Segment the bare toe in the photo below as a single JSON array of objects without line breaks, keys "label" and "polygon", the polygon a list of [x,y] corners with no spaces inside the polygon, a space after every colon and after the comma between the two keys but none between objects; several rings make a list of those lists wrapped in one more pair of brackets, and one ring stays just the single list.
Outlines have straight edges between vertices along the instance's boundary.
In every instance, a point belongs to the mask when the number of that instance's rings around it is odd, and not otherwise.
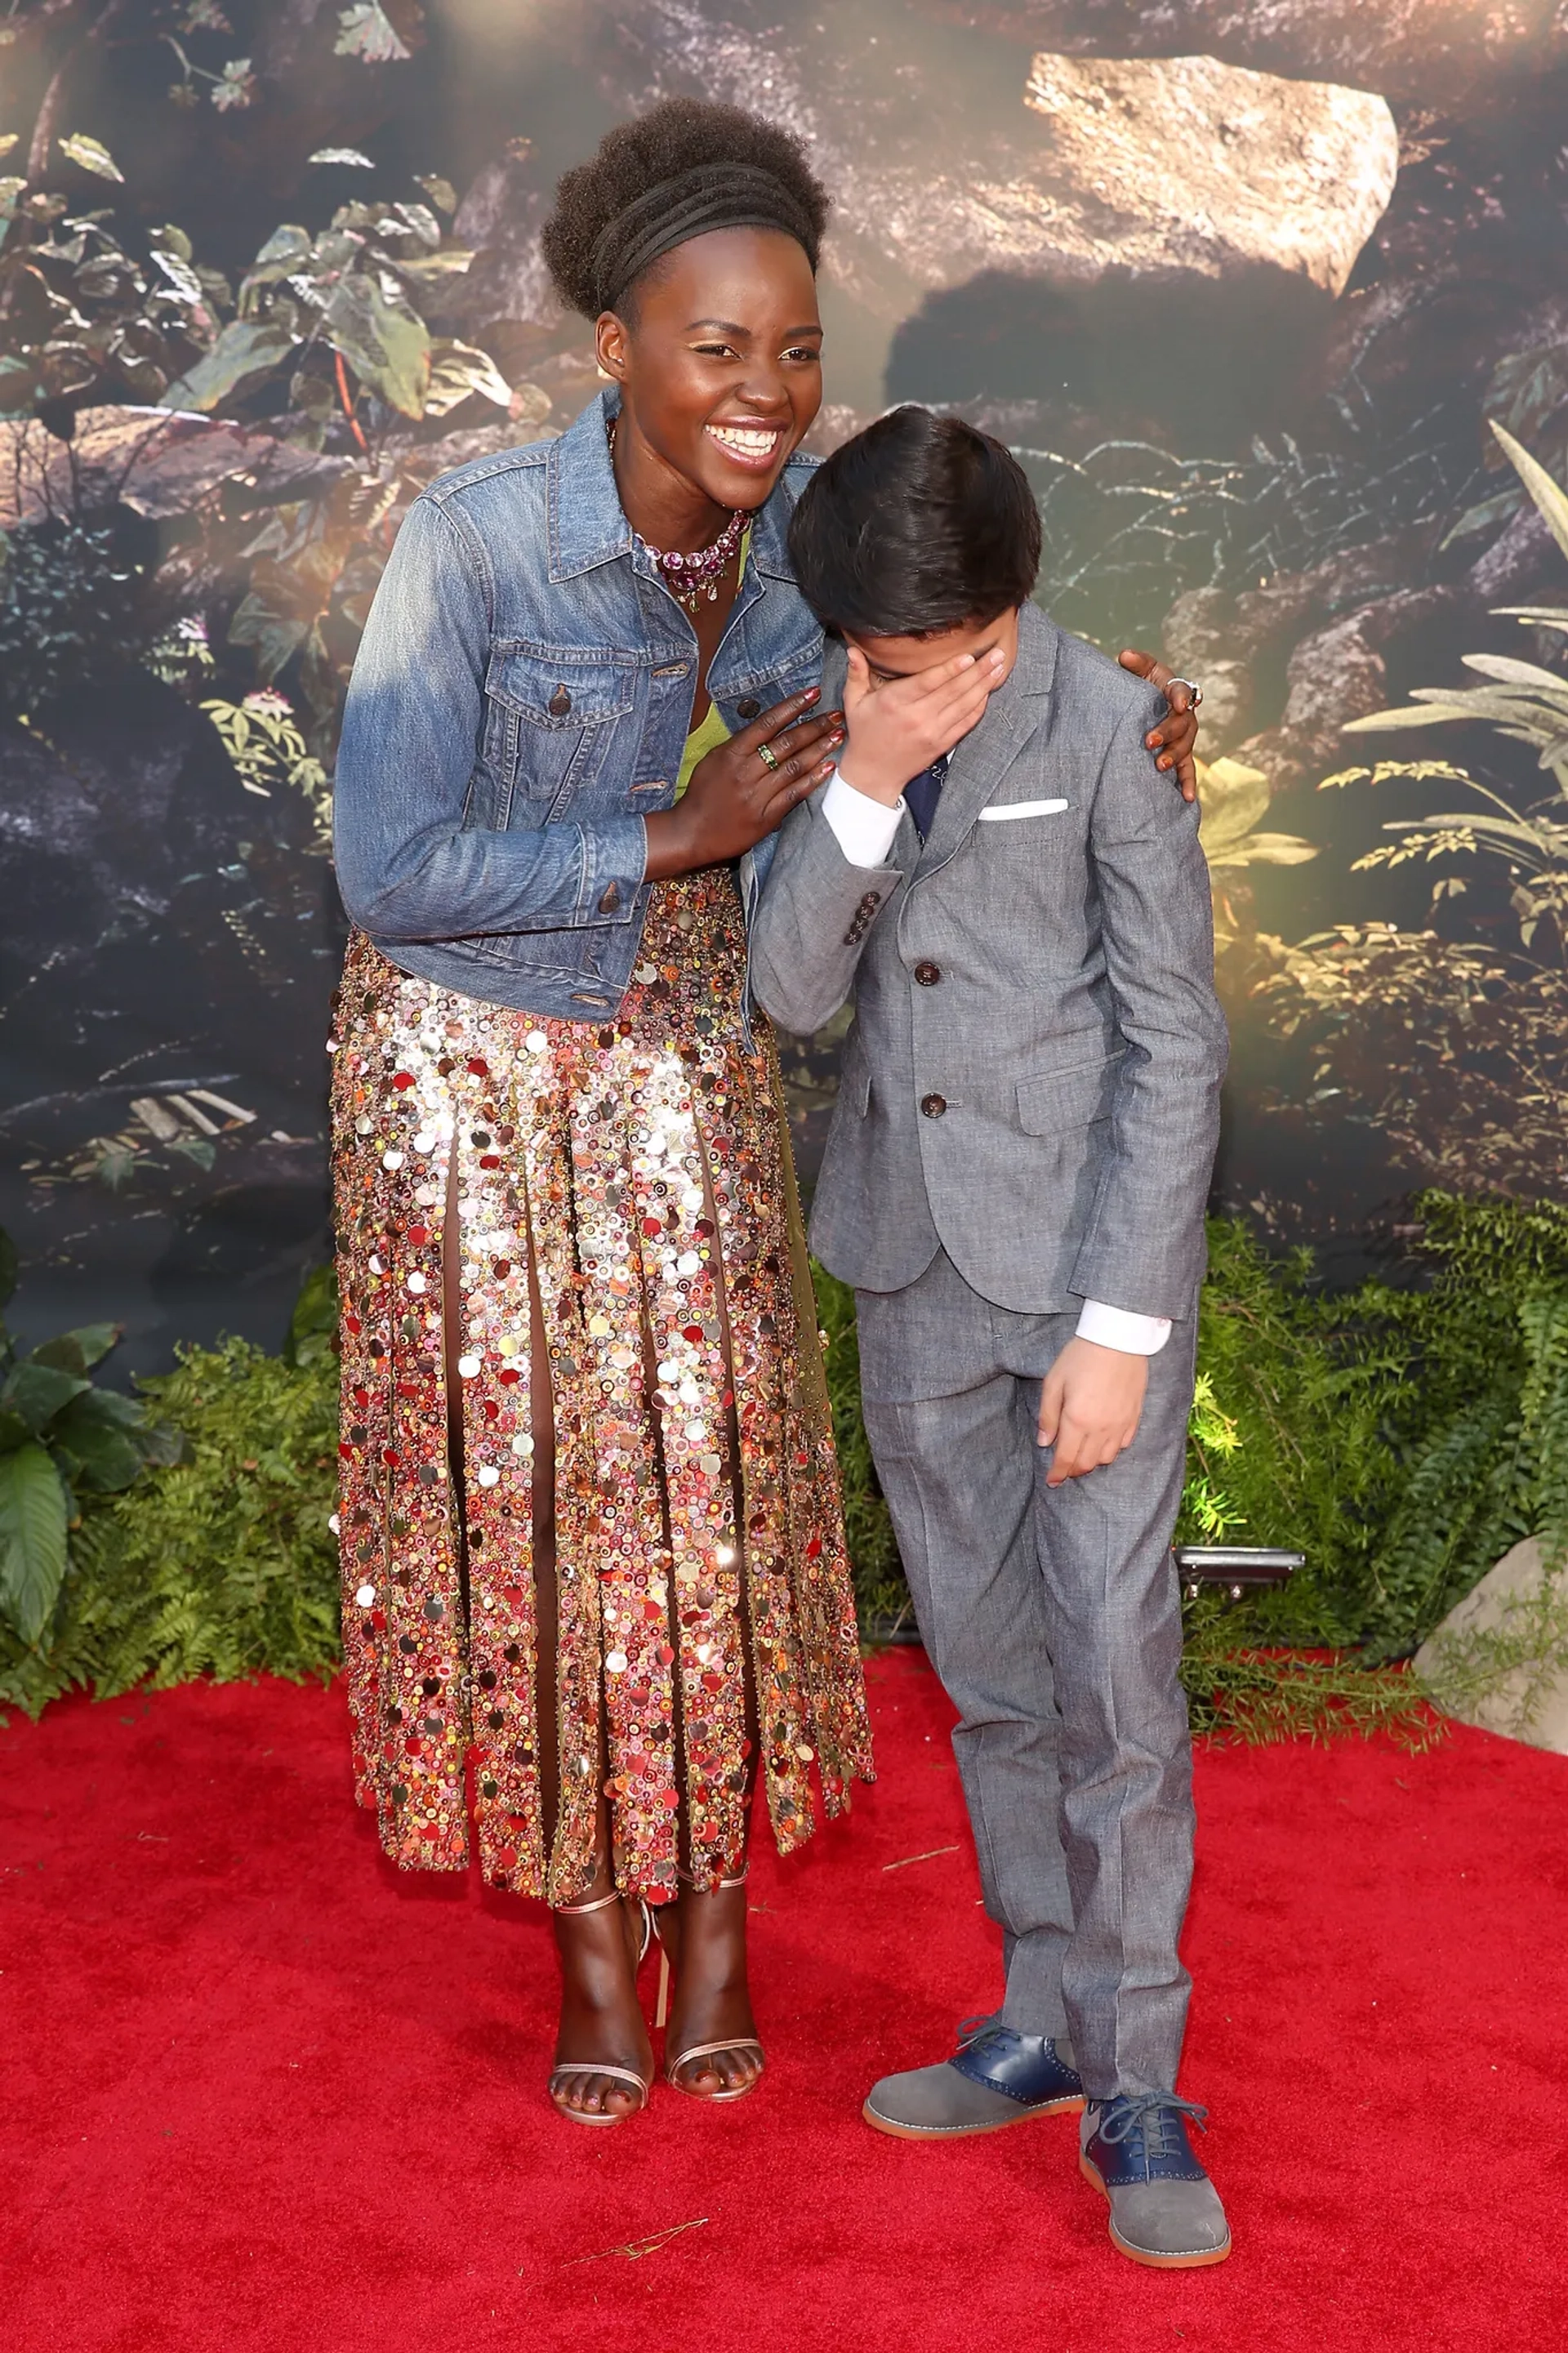
[{"label": "bare toe", "polygon": [[559,2107],[573,2114],[596,2116],[608,2115],[622,2118],[636,2112],[639,2105],[628,2086],[585,2067],[580,2070],[559,2071],[552,2086],[552,2097]]}]

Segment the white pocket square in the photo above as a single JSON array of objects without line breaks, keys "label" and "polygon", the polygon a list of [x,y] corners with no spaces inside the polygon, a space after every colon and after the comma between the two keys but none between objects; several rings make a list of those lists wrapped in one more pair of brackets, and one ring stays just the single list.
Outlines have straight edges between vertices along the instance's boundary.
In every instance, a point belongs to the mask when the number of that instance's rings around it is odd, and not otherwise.
[{"label": "white pocket square", "polygon": [[980,821],[1002,821],[1058,813],[1067,809],[1070,805],[1066,798],[1046,798],[984,807],[978,813]]}]

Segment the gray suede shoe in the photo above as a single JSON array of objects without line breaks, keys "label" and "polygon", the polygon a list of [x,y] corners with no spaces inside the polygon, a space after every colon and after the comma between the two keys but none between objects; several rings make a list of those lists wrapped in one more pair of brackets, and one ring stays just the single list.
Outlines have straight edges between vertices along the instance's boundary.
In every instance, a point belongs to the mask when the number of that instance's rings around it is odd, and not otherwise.
[{"label": "gray suede shoe", "polygon": [[1154,2267],[1188,2268],[1222,2263],[1231,2252],[1231,2235],[1221,2201],[1191,2146],[1185,2123],[1189,2116],[1203,2126],[1206,2111],[1173,2094],[1124,2095],[1088,2105],[1080,2130],[1080,2168],[1086,2179],[1105,2194],[1110,2205],[1110,2234],[1115,2246],[1131,2260]]},{"label": "gray suede shoe", "polygon": [[950,2061],[880,2079],[863,2105],[863,2119],[876,2129],[900,2137],[950,2139],[998,2130],[1038,2116],[1079,2109],[1085,2101],[1081,2080],[1051,2037],[1021,2035],[987,2020],[965,2022],[959,2050]]}]

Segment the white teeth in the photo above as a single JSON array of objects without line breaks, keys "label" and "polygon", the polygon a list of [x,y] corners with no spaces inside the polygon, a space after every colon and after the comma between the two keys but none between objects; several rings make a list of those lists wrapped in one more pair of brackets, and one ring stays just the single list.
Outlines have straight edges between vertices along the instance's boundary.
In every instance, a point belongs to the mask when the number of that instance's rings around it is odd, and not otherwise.
[{"label": "white teeth", "polygon": [[731,448],[741,454],[762,456],[772,454],[780,437],[778,428],[751,430],[743,428],[710,426],[707,429],[721,445]]}]

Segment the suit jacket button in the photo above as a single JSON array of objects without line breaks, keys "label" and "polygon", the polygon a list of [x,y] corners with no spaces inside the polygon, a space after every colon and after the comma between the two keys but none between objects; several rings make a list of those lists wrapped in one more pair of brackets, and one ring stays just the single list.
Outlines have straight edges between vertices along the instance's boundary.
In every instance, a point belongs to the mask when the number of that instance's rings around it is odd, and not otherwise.
[{"label": "suit jacket button", "polygon": [[568,715],[572,708],[572,697],[566,686],[563,683],[558,685],[549,699],[547,708],[551,715],[559,718]]},{"label": "suit jacket button", "polygon": [[943,1115],[947,1107],[945,1098],[939,1093],[931,1092],[921,1098],[921,1110],[926,1117],[935,1119]]},{"label": "suit jacket button", "polygon": [[922,961],[914,967],[914,977],[921,986],[930,987],[938,984],[942,977],[941,968],[931,961]]},{"label": "suit jacket button", "polygon": [[743,721],[750,722],[759,715],[761,705],[756,698],[749,696],[740,700],[736,706],[739,717]]},{"label": "suit jacket button", "polygon": [[606,914],[615,912],[621,902],[618,886],[613,880],[607,886],[597,903],[598,911]]}]

